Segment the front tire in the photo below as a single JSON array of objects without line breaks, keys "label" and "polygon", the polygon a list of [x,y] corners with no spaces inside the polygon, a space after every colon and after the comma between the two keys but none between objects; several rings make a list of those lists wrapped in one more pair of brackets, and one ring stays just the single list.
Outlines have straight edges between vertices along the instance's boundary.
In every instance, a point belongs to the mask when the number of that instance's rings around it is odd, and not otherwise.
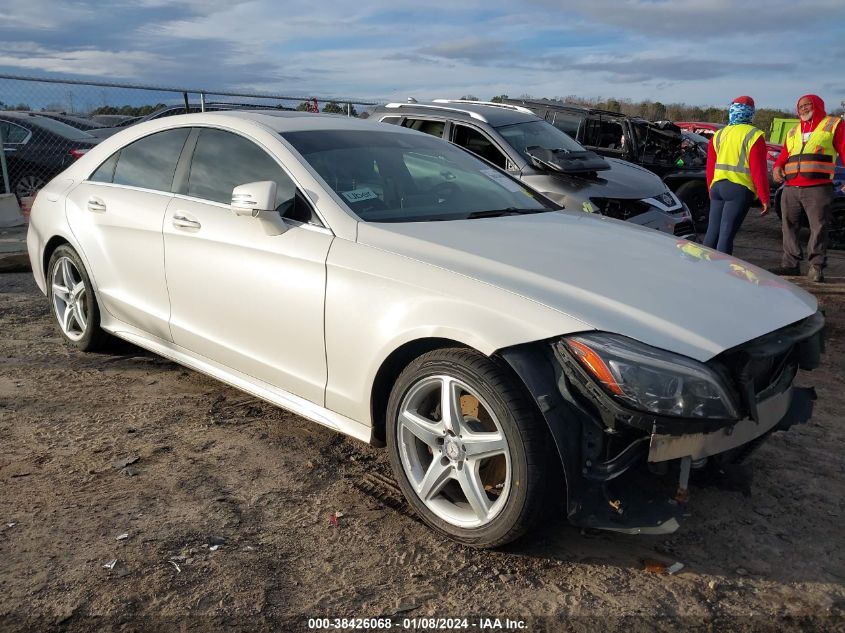
[{"label": "front tire", "polygon": [[74,249],[67,245],[61,245],[55,250],[50,259],[47,278],[49,299],[52,312],[61,333],[66,342],[83,351],[94,351],[102,347],[109,336],[100,328],[100,312],[91,281],[80,258]]},{"label": "front tire", "polygon": [[533,402],[512,377],[490,359],[473,350],[452,348],[432,351],[416,359],[401,373],[392,390],[387,407],[387,438],[391,464],[404,494],[418,515],[433,528],[455,541],[476,547],[496,547],[517,539],[533,525],[541,512],[550,475],[548,434]]}]

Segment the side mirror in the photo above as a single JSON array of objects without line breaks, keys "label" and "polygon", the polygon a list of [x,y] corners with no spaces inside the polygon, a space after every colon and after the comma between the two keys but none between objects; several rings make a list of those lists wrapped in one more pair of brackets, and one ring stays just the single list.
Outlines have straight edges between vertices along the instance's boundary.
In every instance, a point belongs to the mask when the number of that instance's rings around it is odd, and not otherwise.
[{"label": "side mirror", "polygon": [[245,184],[235,187],[232,192],[231,207],[235,215],[257,217],[260,211],[274,211],[275,207],[277,184],[273,181],[260,181]]}]

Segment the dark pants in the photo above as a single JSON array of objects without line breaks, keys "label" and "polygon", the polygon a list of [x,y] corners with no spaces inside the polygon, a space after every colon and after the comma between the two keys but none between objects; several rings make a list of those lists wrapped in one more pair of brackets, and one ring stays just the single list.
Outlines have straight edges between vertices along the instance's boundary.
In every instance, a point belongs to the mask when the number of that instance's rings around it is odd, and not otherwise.
[{"label": "dark pants", "polygon": [[711,187],[710,192],[711,199],[707,232],[704,239],[704,245],[728,254],[732,254],[734,239],[747,213],[754,198],[753,193],[746,187],[727,180],[716,181]]},{"label": "dark pants", "polygon": [[810,265],[822,268],[826,265],[828,242],[828,229],[833,199],[833,189],[832,184],[805,187],[789,186],[784,187],[781,199],[781,207],[783,242],[783,250],[782,263],[784,267],[797,267],[804,256],[798,235],[801,225],[801,213],[805,213],[809,221],[810,235],[807,250]]}]

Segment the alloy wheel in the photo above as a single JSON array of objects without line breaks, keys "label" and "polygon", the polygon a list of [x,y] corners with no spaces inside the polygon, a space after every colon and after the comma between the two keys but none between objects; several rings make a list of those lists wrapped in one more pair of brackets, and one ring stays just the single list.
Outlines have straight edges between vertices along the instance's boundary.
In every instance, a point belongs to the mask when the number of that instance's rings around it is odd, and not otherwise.
[{"label": "alloy wheel", "polygon": [[87,293],[82,276],[73,261],[68,257],[62,257],[54,264],[51,282],[53,310],[60,327],[65,335],[73,341],[79,341],[85,334],[88,324],[89,314]]},{"label": "alloy wheel", "polygon": [[397,426],[401,464],[405,474],[418,497],[432,513],[451,524],[463,528],[477,528],[489,524],[502,510],[507,500],[511,482],[510,452],[505,434],[491,407],[466,383],[447,375],[436,375],[419,380],[409,389],[400,406]]},{"label": "alloy wheel", "polygon": [[15,192],[19,199],[21,198],[34,196],[46,183],[46,181],[40,177],[35,175],[24,175],[15,183]]}]

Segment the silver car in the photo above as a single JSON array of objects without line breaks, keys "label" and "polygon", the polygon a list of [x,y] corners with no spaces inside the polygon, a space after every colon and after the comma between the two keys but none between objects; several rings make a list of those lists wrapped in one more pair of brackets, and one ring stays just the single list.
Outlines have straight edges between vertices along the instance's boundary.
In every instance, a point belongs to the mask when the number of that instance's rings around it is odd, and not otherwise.
[{"label": "silver car", "polygon": [[380,121],[419,130],[448,140],[477,154],[568,209],[600,214],[687,238],[697,239],[689,210],[658,176],[646,169],[624,160],[602,156],[585,148],[568,135],[524,107],[500,103],[437,99],[430,102],[392,103],[374,108],[370,116]]},{"label": "silver car", "polygon": [[685,495],[690,470],[741,460],[769,434],[809,418],[812,392],[792,385],[799,368],[812,369],[819,360],[822,319],[812,296],[762,270],[676,237],[581,211],[566,211],[508,174],[443,140],[397,126],[309,113],[227,112],[177,116],[133,126],[98,145],[41,190],[32,211],[28,245],[35,280],[47,297],[59,330],[70,345],[87,352],[117,336],[361,441],[386,447],[399,484],[421,519],[449,538],[478,547],[498,546],[522,535],[557,498],[575,524],[630,532],[674,530],[681,508],[661,484],[667,477]]}]

